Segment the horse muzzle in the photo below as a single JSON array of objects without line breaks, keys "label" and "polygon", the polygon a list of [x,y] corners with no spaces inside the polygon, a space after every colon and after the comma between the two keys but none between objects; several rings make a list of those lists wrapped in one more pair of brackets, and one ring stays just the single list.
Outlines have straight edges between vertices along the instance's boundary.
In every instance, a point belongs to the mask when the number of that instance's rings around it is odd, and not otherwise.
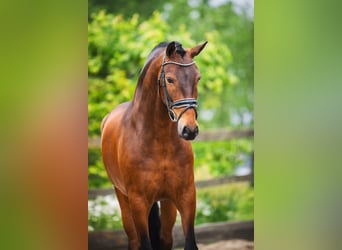
[{"label": "horse muzzle", "polygon": [[181,116],[179,116],[177,127],[178,133],[178,135],[182,138],[186,140],[194,140],[199,133],[199,130],[197,120],[197,113],[196,109],[192,108],[189,109],[187,109],[187,112],[183,112]]},{"label": "horse muzzle", "polygon": [[198,126],[196,125],[194,129],[189,128],[191,127],[185,126],[184,126],[180,135],[183,139],[188,140],[194,140],[198,134],[199,132]]}]

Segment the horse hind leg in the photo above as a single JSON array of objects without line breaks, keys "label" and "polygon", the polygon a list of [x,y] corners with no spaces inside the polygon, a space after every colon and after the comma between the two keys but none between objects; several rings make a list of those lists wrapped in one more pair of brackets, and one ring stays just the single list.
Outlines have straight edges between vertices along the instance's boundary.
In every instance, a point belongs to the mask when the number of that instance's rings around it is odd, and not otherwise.
[{"label": "horse hind leg", "polygon": [[132,214],[128,200],[128,198],[124,195],[116,188],[115,189],[115,190],[119,203],[121,211],[121,215],[124,228],[125,231],[128,237],[128,250],[138,250],[140,245],[139,242],[134,223],[133,219]]},{"label": "horse hind leg", "polygon": [[161,225],[159,213],[159,207],[157,202],[155,202],[152,207],[149,214],[149,234],[151,243],[153,250],[159,250],[160,240],[160,229]]},{"label": "horse hind leg", "polygon": [[177,210],[175,206],[172,201],[168,200],[164,200],[160,202],[161,206],[161,220],[160,245],[160,249],[163,250],[171,250],[172,248],[173,242],[172,233],[173,227],[175,223],[177,214]]}]

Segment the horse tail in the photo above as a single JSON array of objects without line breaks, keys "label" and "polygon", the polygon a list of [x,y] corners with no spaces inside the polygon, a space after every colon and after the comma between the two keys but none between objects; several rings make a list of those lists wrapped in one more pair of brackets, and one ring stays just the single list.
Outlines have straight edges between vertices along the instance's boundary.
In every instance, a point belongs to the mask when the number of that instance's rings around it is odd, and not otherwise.
[{"label": "horse tail", "polygon": [[150,239],[152,247],[153,250],[159,250],[160,240],[160,231],[161,225],[159,213],[159,207],[157,202],[155,202],[152,207],[150,211],[149,218],[149,231]]}]

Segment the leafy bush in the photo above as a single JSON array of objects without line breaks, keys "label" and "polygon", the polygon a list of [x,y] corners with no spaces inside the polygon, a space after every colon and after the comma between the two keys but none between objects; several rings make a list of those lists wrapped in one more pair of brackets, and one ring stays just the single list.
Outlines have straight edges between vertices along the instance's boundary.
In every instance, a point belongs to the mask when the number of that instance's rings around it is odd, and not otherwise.
[{"label": "leafy bush", "polygon": [[[204,120],[201,112],[209,109],[224,110],[224,127],[228,126],[227,122],[229,115],[226,111],[231,109],[232,105],[228,102],[222,100],[233,100],[232,95],[244,93],[241,88],[235,88],[239,83],[239,79],[232,69],[232,56],[229,48],[219,32],[211,31],[203,34],[203,41],[193,40],[193,33],[189,32],[186,25],[176,25],[167,23],[163,20],[158,12],[143,20],[137,15],[127,18],[117,15],[107,14],[104,10],[93,14],[88,26],[88,137],[96,137],[100,136],[100,125],[103,118],[108,112],[120,103],[127,101],[132,98],[139,73],[148,55],[155,45],[163,41],[169,41],[176,40],[182,43],[185,48],[194,46],[205,40],[209,41],[204,52],[195,60],[201,72],[202,79],[199,85],[199,122],[203,128],[214,127],[214,121]],[[253,218],[253,191],[247,187],[231,185],[214,188],[207,191],[205,189],[198,191],[198,213],[196,217],[196,224],[221,220],[232,220]],[[193,142],[196,172],[210,173],[206,177],[212,176],[229,175],[234,171],[234,167],[240,163],[239,152],[249,154],[252,150],[252,140],[240,140],[225,142]],[[88,219],[89,223],[89,230],[116,228],[122,227],[117,204],[110,205],[111,201],[106,198],[99,198],[88,203],[89,209]],[[90,188],[111,186],[101,159],[101,149],[91,147],[88,151],[88,184]],[[212,200],[208,195],[214,195]]]},{"label": "leafy bush", "polygon": [[116,197],[109,195],[101,197],[100,196],[93,200],[88,200],[88,231],[100,230],[109,229],[122,229],[122,223],[120,209],[119,204]]},{"label": "leafy bush", "polygon": [[229,49],[225,44],[221,42],[218,32],[213,31],[203,34],[203,41],[194,41],[184,25],[178,27],[174,27],[163,20],[157,11],[148,19],[144,21],[140,20],[137,14],[126,20],[121,16],[115,16],[101,11],[92,15],[92,20],[88,25],[88,73],[89,77],[88,86],[88,135],[91,137],[99,136],[101,120],[112,109],[120,103],[130,100],[132,98],[139,72],[152,49],[158,44],[163,41],[169,41],[176,40],[182,43],[185,48],[194,46],[205,40],[209,41],[204,53],[199,56],[196,61],[201,70],[202,75],[202,79],[199,85],[199,93],[202,107],[219,107],[221,104],[219,95],[222,91],[223,87],[233,82],[232,79],[236,79],[235,75],[229,70],[232,61],[232,57]]},{"label": "leafy bush", "polygon": [[250,187],[248,183],[237,183],[233,184],[225,185],[203,189],[198,190],[197,197],[196,224],[201,224],[211,222],[227,221],[231,221],[248,220],[253,219],[254,215],[254,190]]},{"label": "leafy bush", "polygon": [[91,188],[100,188],[111,187],[112,185],[109,179],[102,161],[101,149],[99,148],[89,148],[88,151],[88,187]]},{"label": "leafy bush", "polygon": [[213,177],[224,176],[229,176],[234,174],[234,171],[237,166],[243,164],[245,160],[240,156],[245,155],[251,155],[253,146],[253,140],[249,139],[244,139],[241,138],[228,141],[218,141],[198,142],[194,141],[192,144],[195,157],[195,173],[202,179],[201,171],[205,173],[205,178],[208,179]]}]

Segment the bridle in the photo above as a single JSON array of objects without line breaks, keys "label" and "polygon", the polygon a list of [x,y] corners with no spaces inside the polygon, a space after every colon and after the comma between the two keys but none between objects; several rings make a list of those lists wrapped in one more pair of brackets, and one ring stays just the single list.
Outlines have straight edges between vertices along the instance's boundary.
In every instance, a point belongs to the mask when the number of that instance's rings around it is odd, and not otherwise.
[{"label": "bridle", "polygon": [[[181,117],[188,109],[192,108],[195,110],[196,116],[196,120],[197,118],[197,109],[198,103],[196,99],[194,98],[184,98],[173,102],[168,92],[166,85],[165,77],[164,66],[168,64],[174,64],[183,67],[187,67],[192,65],[196,63],[193,61],[190,63],[184,64],[173,61],[165,61],[165,55],[161,66],[161,71],[160,75],[158,79],[158,86],[160,86],[160,79],[162,79],[162,86],[166,100],[166,108],[167,106],[169,116],[172,122],[178,122],[178,121]],[[184,108],[178,117],[174,111],[174,109],[178,109],[180,108]]]}]

